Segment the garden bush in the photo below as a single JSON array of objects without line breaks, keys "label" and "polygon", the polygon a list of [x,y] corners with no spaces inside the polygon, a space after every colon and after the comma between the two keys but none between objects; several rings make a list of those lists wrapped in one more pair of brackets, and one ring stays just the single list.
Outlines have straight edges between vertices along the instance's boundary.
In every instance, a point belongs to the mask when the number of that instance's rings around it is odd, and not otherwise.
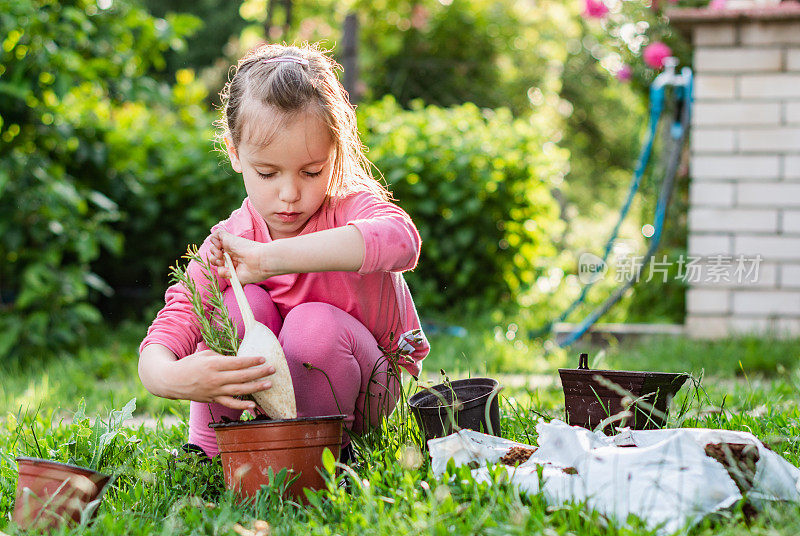
[{"label": "garden bush", "polygon": [[141,311],[143,307],[163,298],[168,278],[168,269],[185,251],[188,243],[200,244],[208,234],[211,227],[241,205],[245,193],[241,180],[215,149],[212,122],[216,116],[204,108],[205,91],[189,71],[179,71],[176,82],[164,102],[155,107],[145,102],[127,103],[107,125],[106,147],[109,155],[106,194],[118,204],[126,217],[113,227],[125,237],[125,248],[120,256],[105,255],[98,259],[96,270],[115,291],[115,295],[101,303],[102,309],[124,316]]},{"label": "garden bush", "polygon": [[514,119],[508,109],[481,109],[469,103],[449,109],[413,103],[411,110],[403,110],[391,96],[359,109],[359,118],[370,158],[382,173],[399,204],[408,211],[418,226],[423,240],[422,255],[417,269],[406,276],[421,309],[493,308],[512,301],[535,280],[546,258],[554,255],[553,240],[558,224],[557,205],[550,193],[549,180],[564,172],[566,153],[547,141],[545,130],[539,123]]},{"label": "garden bush", "polygon": [[[111,171],[108,136],[127,134],[115,131],[116,117],[131,103],[143,102],[147,106],[170,100],[170,90],[144,75],[148,69],[163,65],[162,52],[178,43],[192,18],[183,15],[157,21],[133,4],[117,1],[110,9],[101,9],[92,1],[0,0],[0,36],[4,36],[0,53],[0,295],[0,356],[43,350],[66,349],[85,342],[86,327],[101,320],[94,303],[100,295],[113,292],[94,265],[102,256],[123,254],[123,233],[117,225],[129,216],[120,201],[128,202],[127,194],[114,195],[112,186],[121,184]],[[135,146],[137,140],[129,137],[126,146]]]},{"label": "garden bush", "polygon": [[[406,108],[413,99],[422,99],[425,103],[446,106],[470,102],[482,107],[509,107],[517,114],[527,112],[529,107],[526,91],[529,86],[540,83],[546,63],[536,58],[542,51],[524,50],[529,43],[524,11],[515,7],[512,0],[465,0],[449,3],[432,0],[382,0],[357,2],[352,8],[360,17],[361,61],[365,67],[360,73],[368,91],[367,97],[375,99],[391,93]],[[524,71],[527,79],[519,80],[519,70]],[[518,61],[524,57],[530,61]]]}]

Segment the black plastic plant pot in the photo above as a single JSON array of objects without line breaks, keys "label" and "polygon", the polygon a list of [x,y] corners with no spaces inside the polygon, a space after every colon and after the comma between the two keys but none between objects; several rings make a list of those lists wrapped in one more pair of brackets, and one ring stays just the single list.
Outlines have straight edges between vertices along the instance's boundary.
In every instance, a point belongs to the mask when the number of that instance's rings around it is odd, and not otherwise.
[{"label": "black plastic plant pot", "polygon": [[470,429],[500,437],[500,426],[498,394],[501,388],[496,380],[489,378],[470,378],[437,385],[423,390],[410,397],[408,401],[410,408],[425,436],[426,441],[438,437],[443,437],[463,428]]},{"label": "black plastic plant pot", "polygon": [[588,356],[582,353],[578,369],[559,369],[565,398],[566,416],[568,424],[594,429],[606,419],[610,422],[603,428],[607,432],[613,432],[613,427],[630,427],[634,429],[647,429],[660,428],[665,425],[671,400],[689,377],[686,373],[675,373],[636,371],[592,370],[587,367]]}]

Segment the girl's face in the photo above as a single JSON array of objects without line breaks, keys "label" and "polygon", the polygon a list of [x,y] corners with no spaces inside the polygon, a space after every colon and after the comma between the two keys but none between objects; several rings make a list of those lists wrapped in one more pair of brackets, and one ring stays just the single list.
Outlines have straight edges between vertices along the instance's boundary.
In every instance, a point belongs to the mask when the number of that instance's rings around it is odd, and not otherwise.
[{"label": "girl's face", "polygon": [[[230,142],[226,140],[228,152],[234,170],[242,174],[247,193],[253,206],[264,219],[273,240],[296,236],[302,231],[308,221],[324,202],[331,179],[335,153],[335,147],[325,123],[314,113],[302,111],[285,121],[265,146],[254,145],[243,139],[238,148],[234,148]],[[265,109],[252,116],[251,120],[266,120],[273,124],[280,124],[282,117],[279,112]]]}]

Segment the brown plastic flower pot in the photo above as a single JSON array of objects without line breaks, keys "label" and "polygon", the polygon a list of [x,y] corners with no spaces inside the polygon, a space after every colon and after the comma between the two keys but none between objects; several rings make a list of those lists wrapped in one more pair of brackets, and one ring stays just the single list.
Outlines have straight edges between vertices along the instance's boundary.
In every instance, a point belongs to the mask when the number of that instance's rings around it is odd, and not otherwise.
[{"label": "brown plastic flower pot", "polygon": [[340,452],[345,415],[264,421],[260,420],[226,423],[214,423],[209,426],[215,430],[221,458],[226,488],[234,490],[241,499],[254,497],[263,485],[269,484],[268,477],[269,467],[276,473],[285,468],[289,471],[288,478],[298,477],[288,488],[288,494],[297,499],[304,500],[303,488],[318,489],[324,487],[325,482],[321,472],[323,451],[327,447],[338,460]]},{"label": "brown plastic flower pot", "polygon": [[608,432],[613,431],[613,426],[641,429],[661,428],[665,424],[669,409],[669,403],[688,378],[688,374],[676,373],[633,371],[597,370],[588,369],[588,354],[581,354],[578,369],[559,369],[565,397],[566,417],[569,424],[593,429],[604,420],[619,415],[619,419],[603,428]]},{"label": "brown plastic flower pot", "polygon": [[448,435],[459,429],[470,429],[498,436],[501,432],[499,414],[498,393],[500,389],[498,382],[491,378],[470,378],[437,385],[419,392],[409,398],[408,403],[427,440]]},{"label": "brown plastic flower pot", "polygon": [[110,480],[110,476],[78,466],[36,458],[18,457],[18,479],[13,520],[22,530],[47,531],[63,524],[79,523],[83,513],[93,516],[103,492]]}]

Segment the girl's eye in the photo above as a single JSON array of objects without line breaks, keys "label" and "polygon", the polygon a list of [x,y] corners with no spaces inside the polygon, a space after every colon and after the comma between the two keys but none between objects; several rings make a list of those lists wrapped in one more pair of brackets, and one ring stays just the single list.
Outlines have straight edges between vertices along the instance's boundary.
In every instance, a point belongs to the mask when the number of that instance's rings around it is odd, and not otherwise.
[{"label": "girl's eye", "polygon": [[263,179],[268,179],[274,177],[276,173],[275,172],[265,173],[257,172],[259,176]]},{"label": "girl's eye", "polygon": [[322,172],[322,170],[315,172],[308,172],[310,171],[305,172],[306,175],[310,177],[315,177],[319,176]]}]

